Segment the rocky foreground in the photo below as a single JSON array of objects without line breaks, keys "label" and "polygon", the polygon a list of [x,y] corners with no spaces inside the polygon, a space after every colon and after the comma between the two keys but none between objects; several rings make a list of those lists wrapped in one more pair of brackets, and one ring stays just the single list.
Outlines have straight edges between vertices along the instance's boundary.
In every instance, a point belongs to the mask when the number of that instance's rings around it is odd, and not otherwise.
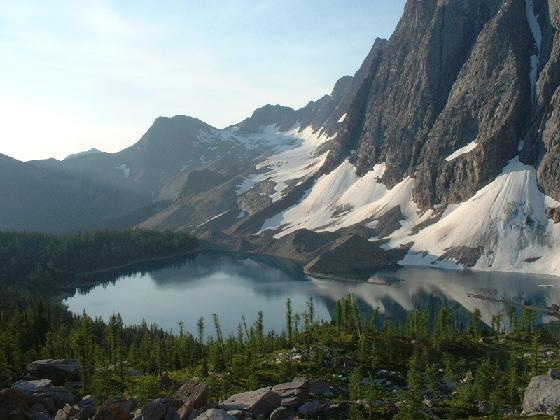
[{"label": "rocky foreground", "polygon": [[[95,397],[87,395],[80,399],[70,390],[79,386],[77,379],[79,364],[74,360],[48,360],[35,361],[28,366],[28,375],[44,375],[50,378],[19,380],[9,388],[0,390],[0,419],[67,420],[102,420],[119,419],[158,420],[215,419],[219,420],[238,419],[268,419],[272,420],[310,418],[347,418],[349,405],[373,406],[385,403],[381,401],[345,401],[335,389],[323,382],[301,376],[288,382],[265,387],[256,390],[234,394],[222,401],[210,403],[208,385],[196,379],[182,381],[172,397],[149,400],[143,403],[133,399],[115,399],[103,402],[96,401]],[[547,374],[533,377],[524,392],[522,416],[555,416],[560,408],[560,371],[551,368]],[[438,418],[429,408],[434,402],[427,398],[423,401],[422,418]],[[160,379],[160,387],[167,389],[176,385],[165,373]],[[482,403],[479,408],[482,416],[490,414]],[[393,386],[390,380],[384,379],[378,382],[384,386]],[[387,408],[393,415],[399,412],[398,406]],[[385,371],[387,379],[391,376],[398,373]],[[65,381],[65,386],[55,385]]]},{"label": "rocky foreground", "polygon": [[[53,385],[52,379],[24,380],[18,381],[11,388],[0,390],[0,418],[5,419],[64,420],[77,419],[81,420],[90,419],[103,420],[108,419],[178,420],[195,419],[234,419],[265,418],[276,419],[333,416],[342,405],[330,403],[327,398],[336,396],[334,392],[328,385],[302,377],[297,377],[293,381],[233,395],[215,405],[208,405],[208,385],[197,381],[184,381],[172,398],[158,398],[141,405],[136,400],[116,399],[97,405],[93,396],[87,395],[77,402],[74,395],[67,388]],[[162,378],[162,386],[168,386],[165,382],[170,381],[165,374]]]}]

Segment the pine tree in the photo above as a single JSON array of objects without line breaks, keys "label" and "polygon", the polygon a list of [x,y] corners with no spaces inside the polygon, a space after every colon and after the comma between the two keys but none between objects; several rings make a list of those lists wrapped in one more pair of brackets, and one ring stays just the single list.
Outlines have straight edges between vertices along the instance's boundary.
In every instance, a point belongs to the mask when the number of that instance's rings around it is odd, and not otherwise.
[{"label": "pine tree", "polygon": [[221,327],[219,320],[218,315],[214,313],[213,316],[216,334],[216,360],[214,366],[215,371],[220,373],[224,371],[226,367],[225,365],[224,344],[223,335]]},{"label": "pine tree", "polygon": [[293,334],[293,322],[292,307],[291,300],[292,299],[288,298],[286,304],[286,330],[287,334],[288,346],[292,346]]}]

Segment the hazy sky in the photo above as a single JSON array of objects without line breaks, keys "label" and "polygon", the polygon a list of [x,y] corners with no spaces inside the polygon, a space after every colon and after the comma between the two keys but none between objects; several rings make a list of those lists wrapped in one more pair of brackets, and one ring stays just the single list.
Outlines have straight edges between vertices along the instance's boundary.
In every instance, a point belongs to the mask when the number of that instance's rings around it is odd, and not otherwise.
[{"label": "hazy sky", "polygon": [[0,12],[0,152],[22,160],[52,157],[61,158],[72,153],[95,147],[105,151],[117,151],[133,143],[142,135],[157,116],[184,114],[199,118],[218,128],[238,122],[266,103],[278,103],[298,108],[330,91],[335,81],[342,75],[354,73],[369,50],[375,37],[389,37],[402,11],[405,0],[116,0],[18,0],[3,3]]}]

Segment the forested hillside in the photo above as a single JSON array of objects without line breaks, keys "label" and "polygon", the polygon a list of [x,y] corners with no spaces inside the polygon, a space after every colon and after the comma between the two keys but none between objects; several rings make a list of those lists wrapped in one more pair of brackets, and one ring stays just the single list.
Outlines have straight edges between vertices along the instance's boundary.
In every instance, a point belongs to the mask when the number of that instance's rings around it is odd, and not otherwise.
[{"label": "forested hillside", "polygon": [[66,286],[74,280],[77,275],[123,265],[140,260],[184,254],[194,250],[198,245],[198,241],[189,235],[166,232],[134,231],[100,231],[57,236],[47,234],[8,232],[0,232],[0,286],[5,286],[29,289],[30,288],[44,290]]}]

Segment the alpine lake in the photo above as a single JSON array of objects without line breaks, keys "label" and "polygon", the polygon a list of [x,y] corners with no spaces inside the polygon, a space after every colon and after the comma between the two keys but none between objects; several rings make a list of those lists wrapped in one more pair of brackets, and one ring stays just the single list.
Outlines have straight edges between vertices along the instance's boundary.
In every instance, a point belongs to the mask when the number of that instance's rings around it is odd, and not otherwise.
[{"label": "alpine lake", "polygon": [[[433,317],[443,306],[453,311],[456,322],[467,323],[471,312],[478,308],[484,322],[490,325],[493,316],[500,314],[506,319],[511,302],[543,308],[560,303],[560,278],[522,274],[446,270],[426,268],[404,267],[395,270],[378,272],[365,281],[348,281],[317,279],[306,276],[300,268],[280,263],[274,260],[220,253],[201,253],[191,256],[135,266],[124,270],[100,274],[97,285],[77,290],[63,301],[73,313],[81,313],[85,310],[91,317],[101,317],[105,320],[118,312],[126,324],[153,323],[168,331],[178,332],[181,321],[186,331],[196,334],[196,323],[201,316],[205,318],[209,336],[213,332],[212,315],[218,314],[224,334],[235,334],[244,318],[248,326],[256,320],[259,311],[263,311],[265,329],[280,332],[285,326],[287,298],[291,299],[293,311],[303,313],[312,297],[315,319],[329,321],[334,316],[337,300],[353,294],[361,311],[367,315],[377,310],[381,316],[402,322],[411,310],[428,310]],[[548,322],[557,318],[546,312],[537,312],[537,322]]]}]

